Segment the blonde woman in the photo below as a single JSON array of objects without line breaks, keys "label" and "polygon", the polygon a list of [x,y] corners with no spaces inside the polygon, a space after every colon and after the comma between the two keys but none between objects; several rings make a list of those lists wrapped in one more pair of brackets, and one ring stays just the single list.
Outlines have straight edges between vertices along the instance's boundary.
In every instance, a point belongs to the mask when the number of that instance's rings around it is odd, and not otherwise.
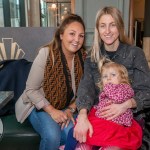
[{"label": "blonde woman", "polygon": [[91,138],[94,132],[93,127],[88,119],[88,113],[94,105],[98,103],[99,99],[99,95],[100,91],[97,85],[97,83],[101,81],[101,78],[98,69],[98,63],[100,59],[104,56],[108,58],[117,63],[124,65],[127,69],[129,76],[129,80],[131,81],[131,85],[133,89],[135,94],[133,98],[130,98],[121,104],[111,104],[105,107],[105,112],[101,113],[101,117],[108,119],[106,120],[111,120],[125,112],[130,108],[133,112],[135,117],[141,123],[144,130],[143,140],[143,144],[141,149],[150,149],[150,133],[147,125],[146,127],[144,122],[145,116],[145,112],[150,110],[150,70],[143,51],[141,48],[129,44],[126,34],[125,33],[124,23],[120,12],[117,8],[113,7],[105,7],[98,11],[96,18],[96,22],[95,27],[94,40],[92,48],[88,56],[85,61],[84,68],[84,74],[80,82],[77,94],[77,98],[76,103],[79,114],[77,118],[77,122],[74,128],[73,135],[75,139],[81,143],[86,142],[87,138],[87,133]]}]

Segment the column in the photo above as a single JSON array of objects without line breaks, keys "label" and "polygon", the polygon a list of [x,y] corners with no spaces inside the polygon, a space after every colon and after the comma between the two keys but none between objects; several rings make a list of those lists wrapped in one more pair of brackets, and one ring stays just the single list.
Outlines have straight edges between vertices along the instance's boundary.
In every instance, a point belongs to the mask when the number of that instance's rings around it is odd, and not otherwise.
[{"label": "column", "polygon": [[75,0],[71,0],[71,13],[75,13]]},{"label": "column", "polygon": [[20,27],[25,27],[26,26],[25,13],[25,1],[21,0],[19,0],[19,4],[20,18]]},{"label": "column", "polygon": [[149,20],[150,14],[150,0],[145,0],[145,9],[144,24],[144,30],[143,45],[143,49],[145,53],[147,61],[148,61],[150,67],[150,18]]},{"label": "column", "polygon": [[133,14],[134,2],[133,0],[130,0],[130,7],[129,11],[130,9],[129,20],[129,39],[132,45],[133,44],[134,44],[133,32],[134,22]]},{"label": "column", "polygon": [[40,27],[41,23],[40,25],[40,0],[30,0],[30,26],[33,27]]}]

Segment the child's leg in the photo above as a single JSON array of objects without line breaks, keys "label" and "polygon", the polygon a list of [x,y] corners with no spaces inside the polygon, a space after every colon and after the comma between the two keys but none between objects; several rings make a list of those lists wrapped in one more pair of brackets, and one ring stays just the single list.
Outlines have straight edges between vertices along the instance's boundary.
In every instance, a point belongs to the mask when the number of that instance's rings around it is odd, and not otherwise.
[{"label": "child's leg", "polygon": [[68,134],[67,139],[65,146],[65,150],[75,150],[75,148],[78,142],[73,136],[73,129],[75,128],[71,128]]},{"label": "child's leg", "polygon": [[88,145],[84,143],[78,143],[75,149],[76,150],[92,150],[92,148],[93,146]]},{"label": "child's leg", "polygon": [[123,150],[121,148],[114,146],[110,146],[106,147],[102,147],[98,150]]},{"label": "child's leg", "polygon": [[59,147],[59,150],[64,150],[65,146],[66,145],[63,145]]}]

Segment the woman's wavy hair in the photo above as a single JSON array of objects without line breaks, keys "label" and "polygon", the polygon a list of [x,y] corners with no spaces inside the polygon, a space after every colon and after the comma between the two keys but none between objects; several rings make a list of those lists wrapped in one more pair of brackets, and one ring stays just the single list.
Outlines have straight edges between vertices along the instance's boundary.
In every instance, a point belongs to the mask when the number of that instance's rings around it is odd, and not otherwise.
[{"label": "woman's wavy hair", "polygon": [[[64,19],[62,21],[58,28],[56,30],[53,38],[49,45],[50,51],[58,50],[61,49],[61,42],[60,35],[64,33],[65,30],[68,25],[74,22],[79,22],[83,27],[85,32],[85,27],[84,23],[82,19],[79,15],[73,14],[69,14],[67,15],[66,15]],[[81,48],[85,49],[85,40]]]},{"label": "woman's wavy hair", "polygon": [[125,34],[125,30],[124,23],[122,18],[121,13],[117,8],[113,7],[105,7],[103,8],[97,12],[95,25],[94,38],[93,44],[91,50],[91,60],[95,62],[99,62],[99,60],[102,56],[100,48],[103,42],[100,36],[99,35],[99,29],[98,31],[99,25],[99,21],[103,15],[107,15],[107,14],[111,15],[115,22],[118,30],[119,32],[119,40],[124,43],[128,43],[128,44],[130,43],[128,38]]},{"label": "woman's wavy hair", "polygon": [[[103,71],[109,68],[113,68],[117,69],[121,79],[121,83],[128,84],[130,85],[129,77],[128,76],[128,72],[126,68],[124,68],[126,67],[122,65],[112,61],[104,57],[102,57],[102,58],[98,63],[99,73],[100,71],[101,76],[103,75]],[[103,88],[102,78],[101,81],[97,84],[100,89],[104,89]]]}]

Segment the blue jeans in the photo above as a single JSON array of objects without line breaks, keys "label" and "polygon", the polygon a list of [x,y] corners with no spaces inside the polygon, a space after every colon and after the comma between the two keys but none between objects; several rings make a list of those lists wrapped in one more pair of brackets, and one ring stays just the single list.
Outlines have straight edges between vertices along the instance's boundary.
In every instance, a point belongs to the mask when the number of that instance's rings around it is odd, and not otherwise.
[{"label": "blue jeans", "polygon": [[65,144],[67,136],[69,131],[73,126],[73,124],[71,120],[67,128],[64,128],[62,131],[60,125],[53,120],[49,114],[43,111],[36,111],[36,109],[34,109],[31,113],[28,118],[36,132],[40,135],[41,139],[40,143],[40,147],[39,150],[58,150],[59,146]]}]

